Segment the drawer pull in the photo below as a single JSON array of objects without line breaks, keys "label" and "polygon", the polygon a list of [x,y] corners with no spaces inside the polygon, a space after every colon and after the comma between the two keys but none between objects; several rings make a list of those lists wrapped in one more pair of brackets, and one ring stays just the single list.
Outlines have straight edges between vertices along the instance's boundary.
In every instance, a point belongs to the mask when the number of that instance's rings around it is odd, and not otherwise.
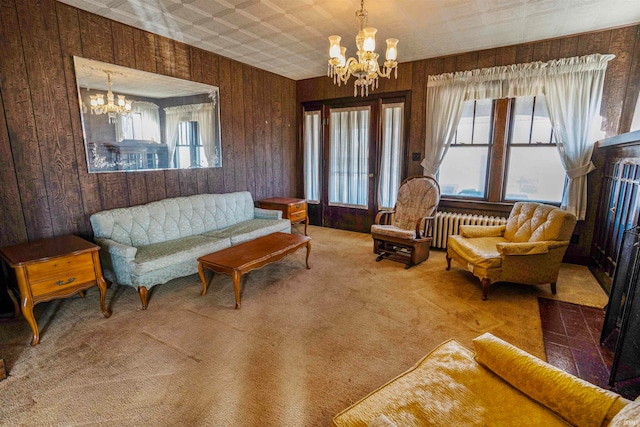
[{"label": "drawer pull", "polygon": [[66,281],[60,280],[55,282],[56,285],[60,286],[64,285],[69,284],[75,281],[75,277],[71,277]]}]

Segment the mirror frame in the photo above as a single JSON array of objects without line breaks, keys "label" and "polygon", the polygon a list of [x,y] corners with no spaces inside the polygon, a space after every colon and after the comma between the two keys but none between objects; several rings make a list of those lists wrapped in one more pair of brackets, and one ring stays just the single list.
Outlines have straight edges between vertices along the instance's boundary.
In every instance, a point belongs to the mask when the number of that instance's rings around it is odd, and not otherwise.
[{"label": "mirror frame", "polygon": [[[219,87],[74,56],[73,57],[87,167],[89,173],[101,173],[222,167],[222,153]],[[111,80],[112,91],[117,105],[119,95],[123,95],[131,110],[122,114],[114,112],[99,111],[92,103],[91,95],[100,94],[107,98],[107,75]],[[168,131],[168,124],[172,124],[172,132]],[[209,131],[203,129],[207,124]],[[174,143],[167,143],[171,138]]]}]

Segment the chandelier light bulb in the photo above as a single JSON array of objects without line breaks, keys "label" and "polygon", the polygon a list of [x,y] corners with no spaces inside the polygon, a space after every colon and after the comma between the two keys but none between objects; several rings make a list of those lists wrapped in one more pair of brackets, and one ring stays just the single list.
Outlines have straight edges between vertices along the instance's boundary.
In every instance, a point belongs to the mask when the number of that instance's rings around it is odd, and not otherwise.
[{"label": "chandelier light bulb", "polygon": [[341,46],[340,45],[341,37],[336,35],[333,35],[329,37],[330,45],[329,54],[330,58],[338,58],[340,55]]},{"label": "chandelier light bulb", "polygon": [[110,72],[105,70],[107,77],[107,101],[105,104],[104,94],[90,95],[91,113],[96,115],[107,114],[109,119],[109,123],[116,123],[118,115],[126,116],[132,111],[132,104],[131,100],[126,99],[124,95],[117,95],[117,101],[111,88],[112,84],[110,76]]},{"label": "chandelier light bulb", "polygon": [[375,50],[375,35],[377,31],[377,29],[375,28],[369,27],[363,29],[364,37],[365,37],[363,45],[363,50],[366,52],[374,52]]},{"label": "chandelier light bulb", "polygon": [[386,60],[389,61],[395,61],[397,58],[397,47],[398,39],[392,38],[386,40],[387,45],[386,56]]}]

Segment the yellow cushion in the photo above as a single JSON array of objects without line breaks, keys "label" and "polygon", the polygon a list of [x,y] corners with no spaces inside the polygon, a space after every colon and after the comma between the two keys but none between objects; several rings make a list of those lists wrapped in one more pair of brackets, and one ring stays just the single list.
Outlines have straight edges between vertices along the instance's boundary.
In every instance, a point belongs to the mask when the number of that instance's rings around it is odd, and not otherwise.
[{"label": "yellow cushion", "polygon": [[464,237],[470,238],[485,237],[502,237],[506,228],[506,225],[492,226],[467,225],[460,225],[460,235]]},{"label": "yellow cushion", "polygon": [[474,353],[454,340],[450,340],[440,345],[419,362],[416,366],[384,385],[334,417],[333,427],[365,427],[382,416],[399,426],[541,426],[545,427],[562,426],[567,427],[565,421],[512,387],[494,374],[477,363],[474,359]]},{"label": "yellow cushion", "polygon": [[476,360],[506,381],[514,387],[562,417],[572,425],[584,427],[597,427],[601,426],[611,407],[620,396],[612,392],[600,388],[561,370],[488,333],[486,333],[473,340],[476,353]]},{"label": "yellow cushion", "polygon": [[493,268],[500,268],[502,263],[502,258],[496,247],[498,243],[507,242],[503,237],[485,237],[469,239],[458,235],[453,235],[448,238],[448,250],[454,251],[472,265],[488,269]]}]

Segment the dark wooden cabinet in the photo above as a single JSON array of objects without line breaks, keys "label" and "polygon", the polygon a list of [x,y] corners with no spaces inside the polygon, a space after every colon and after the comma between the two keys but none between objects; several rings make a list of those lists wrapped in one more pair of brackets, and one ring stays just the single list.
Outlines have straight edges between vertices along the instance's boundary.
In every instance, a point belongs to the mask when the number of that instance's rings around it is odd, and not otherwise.
[{"label": "dark wooden cabinet", "polygon": [[640,131],[635,131],[604,140],[598,143],[594,158],[600,172],[600,189],[591,252],[591,270],[606,291],[610,292],[614,273],[624,232],[629,229],[638,225],[640,206]]}]

